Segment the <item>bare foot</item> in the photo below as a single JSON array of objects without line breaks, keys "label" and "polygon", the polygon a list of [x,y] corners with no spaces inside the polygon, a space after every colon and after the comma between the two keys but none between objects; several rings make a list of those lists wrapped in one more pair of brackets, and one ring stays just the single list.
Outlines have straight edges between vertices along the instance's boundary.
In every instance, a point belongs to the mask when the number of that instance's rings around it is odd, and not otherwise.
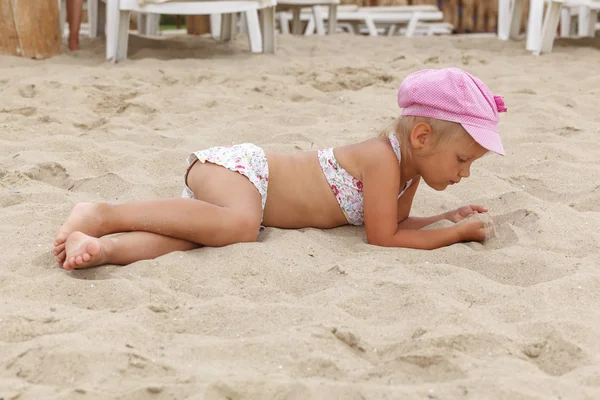
[{"label": "bare foot", "polygon": [[100,205],[93,203],[78,203],[73,208],[65,223],[60,227],[55,238],[53,254],[54,254],[58,263],[63,264],[65,260],[66,253],[65,248],[65,243],[67,239],[72,232],[78,231],[98,238],[102,233],[101,228]]},{"label": "bare foot", "polygon": [[67,270],[97,266],[105,263],[105,248],[104,244],[100,239],[89,236],[81,232],[76,231],[76,232],[71,233],[66,241],[66,259],[62,267]]},{"label": "bare foot", "polygon": [[69,37],[68,42],[68,48],[72,51],[76,51],[80,49],[79,41],[79,37],[78,36],[76,37]]}]

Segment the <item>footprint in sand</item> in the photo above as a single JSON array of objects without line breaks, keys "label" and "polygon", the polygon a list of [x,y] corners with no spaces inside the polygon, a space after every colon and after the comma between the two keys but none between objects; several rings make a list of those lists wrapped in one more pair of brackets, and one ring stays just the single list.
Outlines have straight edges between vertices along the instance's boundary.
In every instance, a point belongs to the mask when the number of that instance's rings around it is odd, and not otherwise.
[{"label": "footprint in sand", "polygon": [[116,110],[117,114],[123,114],[127,115],[134,114],[139,114],[148,115],[156,113],[156,109],[150,106],[143,103],[138,103],[140,104],[128,102],[119,106]]},{"label": "footprint in sand", "polygon": [[524,209],[518,209],[518,210],[505,214],[494,217],[496,227],[503,225],[508,224],[516,226],[527,229],[535,229],[539,220],[539,216],[534,212],[530,210]]},{"label": "footprint in sand", "polygon": [[563,339],[558,333],[552,333],[543,340],[524,346],[522,351],[529,361],[535,365],[541,370],[552,376],[560,376],[565,374],[589,363],[589,355],[581,348],[575,344]]},{"label": "footprint in sand", "polygon": [[579,200],[570,204],[570,207],[578,211],[583,212],[600,212],[600,186],[596,186],[590,193],[584,196]]},{"label": "footprint in sand", "polygon": [[73,182],[66,170],[63,166],[55,162],[39,163],[34,167],[25,172],[25,175],[31,179],[43,182],[59,188],[68,190],[73,186]]},{"label": "footprint in sand", "polygon": [[394,77],[374,69],[345,67],[337,69],[320,77],[315,74],[311,74],[307,76],[298,76],[299,83],[311,83],[314,88],[323,92],[330,92],[346,90],[358,91],[366,87],[384,83],[385,84],[392,82]]},{"label": "footprint in sand", "polygon": [[0,109],[0,113],[13,114],[20,115],[28,117],[33,115],[37,112],[37,108],[35,107],[20,107],[22,108],[8,109]]},{"label": "footprint in sand", "polygon": [[[467,376],[461,368],[453,363],[451,358],[443,348],[448,345],[448,340],[442,345],[435,345],[429,340],[419,340],[411,339],[407,341],[403,341],[386,346],[378,347],[377,354],[379,359],[374,369],[369,372],[371,376],[381,377],[382,380],[389,378],[390,374],[399,379],[407,378],[413,381],[427,382],[432,380],[441,381],[450,381],[463,378]],[[437,350],[431,353],[432,348]]]},{"label": "footprint in sand", "polygon": [[89,123],[74,123],[73,126],[80,129],[87,130],[91,130],[99,127],[104,125],[108,123],[108,119],[103,117],[98,119],[97,119]]},{"label": "footprint in sand", "polygon": [[109,173],[104,175],[91,178],[83,179],[74,182],[72,189],[73,192],[92,193],[98,194],[106,199],[113,198],[117,198],[125,192],[131,189],[133,185],[123,179],[118,175],[113,173]]},{"label": "footprint in sand", "polygon": [[30,99],[35,97],[36,96],[36,92],[35,85],[33,84],[28,84],[23,87],[19,88],[19,93],[22,97]]},{"label": "footprint in sand", "polygon": [[542,180],[530,178],[525,176],[517,176],[506,179],[510,183],[529,194],[539,199],[552,202],[561,202],[570,197],[570,194],[564,193],[560,193],[550,190]]}]

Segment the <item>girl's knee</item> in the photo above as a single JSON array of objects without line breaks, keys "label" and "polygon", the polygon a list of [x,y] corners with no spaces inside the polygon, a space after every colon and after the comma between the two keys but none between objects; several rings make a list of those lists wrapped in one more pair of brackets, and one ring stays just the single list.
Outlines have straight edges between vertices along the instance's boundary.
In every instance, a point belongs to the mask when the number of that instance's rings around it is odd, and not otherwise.
[{"label": "girl's knee", "polygon": [[221,229],[215,233],[213,245],[222,246],[243,242],[255,242],[258,236],[260,227],[260,216],[255,216],[250,213],[245,213],[233,211],[227,213],[227,216],[221,219],[222,223]]},{"label": "girl's knee", "polygon": [[232,233],[235,239],[235,242],[253,242],[257,241],[258,236],[260,228],[260,218],[257,218],[251,215],[239,215],[234,218],[234,222],[232,225]]}]

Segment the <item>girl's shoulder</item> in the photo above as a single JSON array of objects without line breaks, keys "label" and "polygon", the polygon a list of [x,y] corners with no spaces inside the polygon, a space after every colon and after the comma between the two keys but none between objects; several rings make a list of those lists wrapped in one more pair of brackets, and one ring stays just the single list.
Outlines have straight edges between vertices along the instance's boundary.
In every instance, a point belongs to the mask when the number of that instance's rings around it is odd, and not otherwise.
[{"label": "girl's shoulder", "polygon": [[376,137],[357,143],[340,147],[335,149],[336,156],[342,165],[347,164],[349,170],[353,170],[357,176],[362,176],[367,169],[380,171],[390,169],[398,169],[399,164],[396,156],[388,138],[384,136]]},{"label": "girl's shoulder", "polygon": [[397,164],[397,159],[388,136],[379,136],[360,143],[359,142],[356,148],[356,152],[362,156],[360,157],[366,160],[373,160],[380,164],[391,162]]}]

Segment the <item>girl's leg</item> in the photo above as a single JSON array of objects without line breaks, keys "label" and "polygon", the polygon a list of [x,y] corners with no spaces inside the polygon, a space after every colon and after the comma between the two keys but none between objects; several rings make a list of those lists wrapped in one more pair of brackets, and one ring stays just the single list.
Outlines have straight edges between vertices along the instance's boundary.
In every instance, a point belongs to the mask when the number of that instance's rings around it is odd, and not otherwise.
[{"label": "girl's leg", "polygon": [[146,232],[130,232],[108,237],[96,238],[87,235],[81,232],[72,232],[66,242],[66,256],[62,267],[68,270],[90,267],[106,264],[125,265],[142,260],[152,259],[174,251],[184,251],[198,248],[197,244],[183,240]]},{"label": "girl's leg", "polygon": [[67,17],[69,28],[69,33],[68,46],[70,50],[79,50],[79,35],[82,13],[83,4],[83,0],[67,0]]},{"label": "girl's leg", "polygon": [[86,203],[76,206],[56,236],[54,253],[59,263],[64,261],[66,239],[72,232],[79,231],[91,236],[99,237],[115,233],[138,231],[154,233],[208,246],[224,246],[232,243],[254,241],[258,235],[262,213],[261,197],[252,183],[243,175],[213,164],[202,164],[198,162],[190,169],[187,181],[197,199],[178,198],[144,201],[118,205]]}]

